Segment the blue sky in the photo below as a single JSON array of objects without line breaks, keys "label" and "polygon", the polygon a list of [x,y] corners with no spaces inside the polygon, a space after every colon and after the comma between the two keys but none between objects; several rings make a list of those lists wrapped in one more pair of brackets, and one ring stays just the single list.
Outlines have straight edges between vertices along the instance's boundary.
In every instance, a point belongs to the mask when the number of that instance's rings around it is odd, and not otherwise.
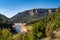
[{"label": "blue sky", "polygon": [[11,17],[15,15],[20,12],[27,10],[29,10],[35,8],[56,8],[60,6],[60,0],[0,0],[0,13],[10,18]]}]

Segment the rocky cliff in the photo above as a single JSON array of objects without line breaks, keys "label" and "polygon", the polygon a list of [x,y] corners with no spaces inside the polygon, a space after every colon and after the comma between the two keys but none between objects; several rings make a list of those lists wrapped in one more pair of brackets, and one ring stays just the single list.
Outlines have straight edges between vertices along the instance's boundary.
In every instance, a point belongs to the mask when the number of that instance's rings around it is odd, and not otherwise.
[{"label": "rocky cliff", "polygon": [[39,8],[39,9],[25,10],[27,11],[20,12],[16,14],[16,15],[11,18],[12,22],[16,23],[20,23],[21,22],[26,23],[32,21],[39,20],[39,19],[51,14],[56,11],[57,11],[57,8],[44,9]]}]

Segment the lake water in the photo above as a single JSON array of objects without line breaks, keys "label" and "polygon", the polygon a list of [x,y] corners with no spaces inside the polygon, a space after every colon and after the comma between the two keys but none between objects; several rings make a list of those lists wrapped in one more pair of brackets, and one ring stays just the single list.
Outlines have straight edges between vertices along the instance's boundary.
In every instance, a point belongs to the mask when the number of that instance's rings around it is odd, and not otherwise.
[{"label": "lake water", "polygon": [[19,32],[20,32],[20,25],[16,25],[16,31]]}]

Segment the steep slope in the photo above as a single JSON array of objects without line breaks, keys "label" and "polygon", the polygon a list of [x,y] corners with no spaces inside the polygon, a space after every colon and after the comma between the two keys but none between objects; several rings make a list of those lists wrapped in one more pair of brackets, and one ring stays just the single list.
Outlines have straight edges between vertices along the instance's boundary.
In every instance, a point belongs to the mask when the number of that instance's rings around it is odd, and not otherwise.
[{"label": "steep slope", "polygon": [[5,16],[1,14],[0,15],[0,27],[1,29],[5,28],[9,28],[10,29],[12,33],[16,32],[14,28],[12,26],[13,24],[10,19]]},{"label": "steep slope", "polygon": [[12,23],[10,19],[5,16],[1,14],[0,15],[0,26],[1,28],[5,27],[3,28],[7,27],[11,27],[12,25]]},{"label": "steep slope", "polygon": [[[45,40],[47,40],[53,39],[52,40],[54,39],[55,40],[55,34],[56,33],[52,33],[59,28],[60,28],[60,11],[60,6],[57,11],[58,12],[56,12],[51,15],[45,16],[47,17],[40,19],[37,23],[36,21],[33,25],[33,30],[32,30],[36,39],[40,39],[42,37],[48,37],[49,38]],[[58,32],[56,32],[57,37],[56,35],[56,39],[57,38],[60,38],[60,36],[58,37],[60,31],[60,29],[59,30]],[[44,38],[44,40],[46,39]],[[57,35],[57,33],[58,33],[58,34]],[[58,40],[59,39],[57,39],[57,40]]]},{"label": "steep slope", "polygon": [[23,22],[27,23],[28,22],[36,20],[40,20],[39,19],[44,17],[56,11],[57,8],[52,8],[50,9],[35,9],[29,10],[22,12],[19,13],[11,18],[12,22],[16,23]]}]

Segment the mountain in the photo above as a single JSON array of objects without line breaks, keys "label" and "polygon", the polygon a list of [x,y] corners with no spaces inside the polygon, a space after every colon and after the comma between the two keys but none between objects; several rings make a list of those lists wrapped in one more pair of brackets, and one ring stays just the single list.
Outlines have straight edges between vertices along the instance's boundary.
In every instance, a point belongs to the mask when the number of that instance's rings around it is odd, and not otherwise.
[{"label": "mountain", "polygon": [[12,33],[17,31],[15,31],[15,30],[12,26],[13,24],[10,19],[5,16],[1,14],[0,15],[0,27],[1,29],[6,28],[10,29],[10,30]]},{"label": "mountain", "polygon": [[1,14],[0,15],[0,28],[12,28],[12,23],[10,19],[5,16]]},{"label": "mountain", "polygon": [[39,20],[39,19],[44,17],[48,15],[50,15],[54,12],[57,11],[57,8],[53,8],[45,9],[41,8],[43,9],[40,8],[38,9],[34,9],[28,10],[21,12],[20,12],[11,18],[12,22],[15,23],[21,23],[19,22],[27,23],[31,21]]}]

